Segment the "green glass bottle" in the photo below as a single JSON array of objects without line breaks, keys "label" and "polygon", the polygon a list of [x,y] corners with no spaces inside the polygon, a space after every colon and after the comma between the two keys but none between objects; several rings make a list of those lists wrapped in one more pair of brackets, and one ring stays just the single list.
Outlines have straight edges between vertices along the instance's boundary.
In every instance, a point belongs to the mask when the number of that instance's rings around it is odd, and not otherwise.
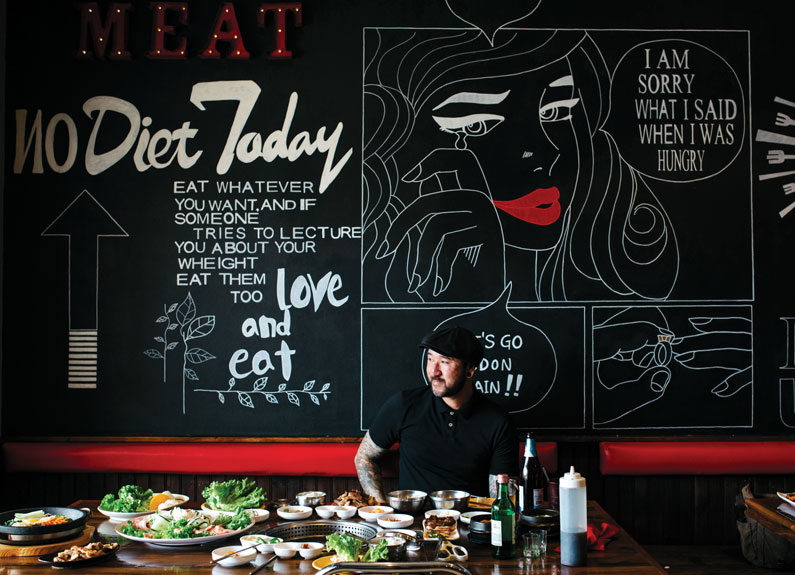
[{"label": "green glass bottle", "polygon": [[508,495],[508,474],[497,475],[498,495],[492,506],[491,519],[491,534],[492,556],[497,559],[510,559],[515,557],[516,519],[515,510]]}]

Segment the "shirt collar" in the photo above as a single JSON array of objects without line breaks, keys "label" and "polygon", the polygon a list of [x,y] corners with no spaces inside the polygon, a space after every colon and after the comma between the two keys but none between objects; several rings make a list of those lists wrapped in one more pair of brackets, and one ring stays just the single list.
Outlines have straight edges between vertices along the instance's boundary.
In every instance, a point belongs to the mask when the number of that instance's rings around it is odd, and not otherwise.
[{"label": "shirt collar", "polygon": [[[473,389],[473,394],[469,401],[457,410],[453,410],[467,420],[472,415],[481,396],[480,392],[476,389]],[[440,414],[448,412],[452,410],[443,400],[443,399],[434,395],[431,390],[432,397],[436,411]]]}]

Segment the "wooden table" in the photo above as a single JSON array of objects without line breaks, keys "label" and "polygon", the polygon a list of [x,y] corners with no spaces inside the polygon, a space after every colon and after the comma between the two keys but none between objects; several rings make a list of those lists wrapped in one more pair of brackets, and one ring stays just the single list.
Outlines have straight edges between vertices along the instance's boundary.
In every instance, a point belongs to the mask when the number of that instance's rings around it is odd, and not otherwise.
[{"label": "wooden table", "polygon": [[[660,575],[666,572],[632,537],[622,530],[607,546],[605,551],[589,551],[587,566],[575,568],[560,565],[560,554],[553,550],[559,544],[556,537],[550,540],[546,557],[530,561],[519,557],[513,560],[497,561],[491,558],[489,547],[469,543],[467,539],[468,529],[460,523],[461,539],[456,542],[468,548],[470,557],[463,565],[474,575],[573,575],[577,574],[598,575]],[[161,573],[167,570],[177,572],[181,575],[247,575],[254,565],[229,568],[209,565],[212,549],[225,544],[239,544],[237,539],[227,539],[217,544],[180,547],[165,547],[130,541],[112,536],[115,526],[95,510],[99,501],[80,500],[74,503],[70,507],[88,507],[94,510],[88,524],[96,528],[97,538],[105,540],[119,540],[121,546],[116,555],[78,571],[91,574],[126,575],[134,571],[138,574]],[[17,575],[38,575],[54,573],[49,565],[39,562],[36,557],[0,557],[0,574]],[[297,559],[285,560],[278,559],[262,571],[260,575],[311,575],[316,572],[309,561]],[[588,521],[616,523],[596,502],[588,501]],[[407,553],[408,560],[427,560],[427,551]],[[254,527],[253,531],[260,531],[277,523],[272,518]],[[415,527],[421,524],[417,518]]]}]

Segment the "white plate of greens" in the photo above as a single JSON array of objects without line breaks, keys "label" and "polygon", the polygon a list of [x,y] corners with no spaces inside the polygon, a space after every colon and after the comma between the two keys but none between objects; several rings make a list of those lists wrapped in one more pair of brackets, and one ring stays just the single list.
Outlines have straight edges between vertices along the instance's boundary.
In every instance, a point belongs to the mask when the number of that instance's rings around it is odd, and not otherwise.
[{"label": "white plate of greens", "polygon": [[122,522],[153,513],[150,507],[153,497],[157,497],[159,501],[163,501],[157,506],[160,511],[181,505],[189,501],[189,496],[180,494],[174,494],[170,492],[154,493],[151,489],[144,490],[135,485],[124,485],[117,494],[108,494],[104,496],[97,509],[102,514],[106,516],[114,523]]},{"label": "white plate of greens", "polygon": [[128,540],[166,546],[179,546],[196,545],[219,540],[242,534],[254,526],[254,521],[244,513],[234,516],[220,516],[223,525],[218,524],[219,518],[215,519],[200,511],[178,508],[142,516],[116,526],[116,533]]}]

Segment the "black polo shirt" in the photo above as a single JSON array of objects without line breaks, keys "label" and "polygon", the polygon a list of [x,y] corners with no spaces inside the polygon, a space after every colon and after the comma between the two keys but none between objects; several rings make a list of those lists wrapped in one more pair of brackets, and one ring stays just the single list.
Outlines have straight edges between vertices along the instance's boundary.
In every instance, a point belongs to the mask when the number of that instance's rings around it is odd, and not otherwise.
[{"label": "black polo shirt", "polygon": [[515,427],[505,411],[476,390],[470,401],[458,410],[451,409],[439,398],[434,396],[430,387],[425,386],[396,393],[385,402],[369,429],[370,437],[377,446],[387,449],[399,441],[400,465],[399,485],[401,489],[417,489],[427,492],[444,489],[462,489],[473,495],[488,496],[488,474],[506,473],[514,476],[518,474],[518,441]]}]

